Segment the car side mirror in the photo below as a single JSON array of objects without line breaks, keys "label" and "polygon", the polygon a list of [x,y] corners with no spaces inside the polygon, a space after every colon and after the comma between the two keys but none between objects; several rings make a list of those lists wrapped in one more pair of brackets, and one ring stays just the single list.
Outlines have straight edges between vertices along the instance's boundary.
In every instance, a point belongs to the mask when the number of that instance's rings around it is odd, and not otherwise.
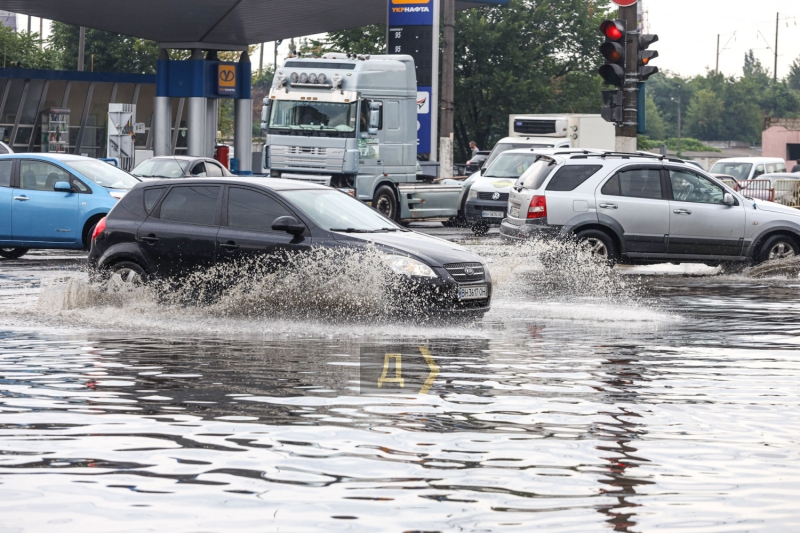
[{"label": "car side mirror", "polygon": [[487,169],[486,167],[482,167],[480,170],[480,174],[482,177],[485,173]]},{"label": "car side mirror", "polygon": [[734,196],[730,193],[725,192],[723,199],[723,203],[728,206],[732,206],[736,204]]},{"label": "car side mirror", "polygon": [[272,230],[277,231],[283,231],[295,236],[302,235],[305,231],[305,226],[297,221],[293,216],[282,216],[275,219],[271,227]]},{"label": "car side mirror", "polygon": [[56,182],[54,185],[53,190],[59,192],[73,192],[72,185],[68,182]]},{"label": "car side mirror", "polygon": [[369,102],[368,129],[368,133],[371,135],[376,135],[380,126],[381,112],[381,104],[378,102]]}]

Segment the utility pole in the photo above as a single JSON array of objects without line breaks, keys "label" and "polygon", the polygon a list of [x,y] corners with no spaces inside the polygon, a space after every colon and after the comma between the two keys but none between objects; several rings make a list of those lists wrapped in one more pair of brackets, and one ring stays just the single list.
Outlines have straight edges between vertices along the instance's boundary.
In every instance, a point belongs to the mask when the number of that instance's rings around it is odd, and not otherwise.
[{"label": "utility pole", "polygon": [[44,49],[43,48],[43,19],[41,18],[40,17],[39,34],[40,37],[39,42],[40,50]]},{"label": "utility pole", "polygon": [[775,38],[774,57],[774,83],[777,83],[777,78],[778,56],[778,48],[779,26],[779,18],[781,14],[777,13],[776,18],[776,29]]},{"label": "utility pole", "polygon": [[715,73],[718,74],[719,72],[719,66],[720,46],[720,34],[718,34],[717,37],[717,45],[716,58],[716,62]]},{"label": "utility pole", "polygon": [[454,106],[454,43],[455,5],[455,0],[443,0],[444,11],[443,48],[442,59],[440,108],[441,112],[439,161],[440,161],[439,177],[446,178],[452,177],[453,159]]},{"label": "utility pole", "polygon": [[625,45],[626,50],[625,77],[623,88],[623,123],[616,126],[616,150],[620,152],[637,152],[637,104],[638,88],[637,84],[638,76],[638,56],[639,50],[637,4],[631,6],[619,7],[618,14],[618,19],[627,22],[627,35],[631,37]]},{"label": "utility pole", "polygon": [[265,43],[261,43],[260,46],[260,51],[259,64],[258,75],[261,76],[263,71],[264,51],[264,47]]},{"label": "utility pole", "polygon": [[30,35],[32,31],[32,16],[30,15],[28,15],[27,26],[27,33]]},{"label": "utility pole", "polygon": [[81,26],[79,32],[78,56],[78,60],[77,71],[84,71],[85,42],[86,27]]},{"label": "utility pole", "polygon": [[677,156],[681,158],[681,131],[682,127],[681,120],[681,97],[680,92],[677,98],[678,99],[672,98],[672,101],[676,101],[678,106],[678,116],[677,114],[678,122],[678,135],[677,139],[678,141]]}]

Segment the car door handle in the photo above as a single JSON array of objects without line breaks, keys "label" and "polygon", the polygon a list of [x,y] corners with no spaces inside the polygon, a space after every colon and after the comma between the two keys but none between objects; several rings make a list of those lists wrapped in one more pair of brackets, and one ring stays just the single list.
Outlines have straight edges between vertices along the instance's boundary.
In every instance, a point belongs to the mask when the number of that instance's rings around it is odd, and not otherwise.
[{"label": "car door handle", "polygon": [[149,244],[154,244],[160,240],[160,239],[155,236],[153,233],[149,235],[141,238],[141,240],[145,241]]},{"label": "car door handle", "polygon": [[692,213],[690,210],[686,209],[676,209],[672,211],[674,212],[672,213],[679,214],[684,214],[691,215]]},{"label": "car door handle", "polygon": [[616,209],[618,208],[617,204],[614,204],[603,203],[599,204],[599,207],[606,209]]},{"label": "car door handle", "polygon": [[235,244],[235,242],[232,241],[222,244],[219,245],[224,248],[228,251],[232,251],[239,248],[239,245]]},{"label": "car door handle", "polygon": [[14,200],[23,201],[27,201],[31,199],[25,196],[16,196],[15,195]]}]

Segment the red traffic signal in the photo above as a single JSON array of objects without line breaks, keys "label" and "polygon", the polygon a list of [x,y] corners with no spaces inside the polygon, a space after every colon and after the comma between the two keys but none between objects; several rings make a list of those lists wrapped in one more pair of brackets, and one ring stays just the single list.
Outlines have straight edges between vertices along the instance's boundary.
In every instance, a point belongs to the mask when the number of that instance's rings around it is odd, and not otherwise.
[{"label": "red traffic signal", "polygon": [[627,37],[627,26],[625,21],[621,20],[606,20],[600,26],[600,32],[604,35],[606,39],[599,49],[604,59],[604,65],[599,69],[599,73],[606,84],[621,87],[625,82],[626,45]]},{"label": "red traffic signal", "polygon": [[600,29],[601,33],[610,41],[620,41],[625,37],[626,30],[624,21],[616,20],[606,20],[601,24]]}]

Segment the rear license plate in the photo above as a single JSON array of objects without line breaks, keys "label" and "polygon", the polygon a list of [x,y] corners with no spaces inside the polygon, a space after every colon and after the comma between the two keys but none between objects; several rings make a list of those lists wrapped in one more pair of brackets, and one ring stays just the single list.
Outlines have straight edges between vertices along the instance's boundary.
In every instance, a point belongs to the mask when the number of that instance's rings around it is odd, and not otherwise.
[{"label": "rear license plate", "polygon": [[511,217],[518,218],[520,209],[519,206],[513,206],[510,208],[509,215]]},{"label": "rear license plate", "polygon": [[486,285],[482,285],[478,286],[463,286],[459,287],[459,300],[484,299],[488,297],[488,289]]},{"label": "rear license plate", "polygon": [[483,211],[482,213],[482,217],[485,218],[501,218],[505,217],[503,212],[493,211]]}]

